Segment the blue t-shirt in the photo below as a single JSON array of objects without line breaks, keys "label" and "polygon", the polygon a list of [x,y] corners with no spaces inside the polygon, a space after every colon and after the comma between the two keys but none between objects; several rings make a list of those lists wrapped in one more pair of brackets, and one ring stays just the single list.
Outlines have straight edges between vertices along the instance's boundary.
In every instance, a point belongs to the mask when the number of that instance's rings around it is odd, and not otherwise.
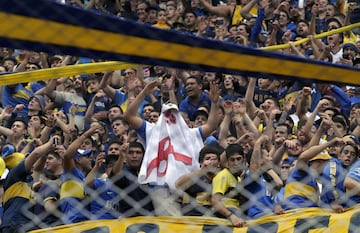
[{"label": "blue t-shirt", "polygon": [[97,195],[91,202],[90,206],[91,212],[93,216],[93,219],[117,219],[119,215],[117,211],[119,199],[119,196],[115,189],[114,184],[113,186],[112,180],[106,180],[98,178],[94,180],[93,188],[91,187]]},{"label": "blue t-shirt", "polygon": [[[360,183],[360,160],[358,159],[351,167],[348,174],[347,173],[347,177],[351,178]],[[360,196],[357,192],[357,194],[349,194],[349,199],[347,207],[350,207],[356,204],[360,203]]]},{"label": "blue t-shirt", "polygon": [[195,119],[194,112],[201,106],[206,106],[209,110],[211,105],[211,101],[210,99],[206,93],[202,92],[200,98],[200,100],[197,105],[192,104],[189,97],[187,97],[182,101],[181,102],[179,106],[179,111],[187,113],[188,116],[191,121],[194,121]]}]

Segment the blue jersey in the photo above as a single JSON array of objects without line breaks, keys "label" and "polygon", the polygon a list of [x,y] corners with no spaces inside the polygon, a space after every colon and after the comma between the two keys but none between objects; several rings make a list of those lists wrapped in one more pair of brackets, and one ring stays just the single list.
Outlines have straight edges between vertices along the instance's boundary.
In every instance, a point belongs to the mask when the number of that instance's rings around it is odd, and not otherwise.
[{"label": "blue jersey", "polygon": [[283,208],[286,210],[297,208],[318,207],[319,195],[318,187],[314,175],[307,171],[301,170],[295,167],[291,172],[287,180],[287,184],[285,185],[284,194],[284,204]]},{"label": "blue jersey", "polygon": [[[59,201],[60,195],[60,187],[56,181],[52,181],[50,180],[45,183],[37,192],[36,198],[35,199],[36,203],[34,207],[34,214],[37,215],[43,215],[45,210],[44,205],[47,201],[51,200],[55,201]],[[43,219],[42,217],[42,223],[45,223],[47,227],[51,227],[55,226],[60,225],[62,224],[61,220],[56,216],[50,213],[47,213]],[[59,211],[61,211],[60,208],[59,206]]]},{"label": "blue jersey", "polygon": [[93,216],[93,219],[117,219],[119,214],[117,212],[119,199],[118,198],[118,194],[115,190],[112,180],[106,180],[98,178],[94,180],[93,188],[91,187],[95,192],[98,196],[92,199],[90,206],[91,212]]},{"label": "blue jersey", "polygon": [[271,190],[270,191],[268,183],[265,179],[263,175],[254,177],[253,178],[249,171],[245,175],[243,182],[244,188],[247,192],[245,193],[249,194],[248,203],[248,207],[247,214],[249,218],[257,218],[269,213],[273,212],[275,206],[274,201]]},{"label": "blue jersey", "polygon": [[[25,165],[24,160],[11,170],[6,179],[4,186],[4,191],[3,202],[4,210],[1,227],[20,227],[25,224],[31,222],[31,220],[26,213],[28,211],[32,212],[31,197],[31,189],[27,182],[27,178],[28,174],[25,169]],[[27,207],[27,210],[23,209]]]},{"label": "blue jersey", "polygon": [[12,88],[8,86],[3,86],[2,93],[2,105],[4,109],[6,106],[10,106],[14,108],[17,104],[22,104],[26,107],[25,108],[16,114],[20,117],[24,117],[27,116],[27,107],[30,99],[33,95],[33,93],[27,89],[22,86],[22,84],[17,84],[16,86]]},{"label": "blue jersey", "polygon": [[322,173],[323,180],[324,180],[322,188],[321,196],[320,196],[322,203],[326,204],[330,204],[339,200],[339,197],[342,197],[345,193],[344,181],[346,174],[346,170],[343,166],[340,160],[337,159],[333,157],[324,169]]},{"label": "blue jersey", "polygon": [[181,102],[179,106],[179,111],[187,113],[188,116],[191,121],[194,121],[195,119],[194,112],[201,106],[205,106],[209,109],[210,109],[211,103],[211,101],[207,94],[204,92],[202,92],[200,98],[200,99],[197,105],[192,104],[189,97],[187,97],[182,101]]},{"label": "blue jersey", "polygon": [[[351,178],[360,183],[360,160],[358,159],[351,167],[348,174],[347,173],[347,177]],[[357,192],[356,194],[349,194],[349,198],[348,205],[346,206],[350,207],[356,204],[360,203],[360,196]]]},{"label": "blue jersey", "polygon": [[62,183],[60,191],[60,196],[61,210],[63,214],[63,220],[64,224],[74,223],[84,221],[89,219],[86,215],[87,211],[87,206],[83,202],[85,198],[85,193],[84,180],[85,178],[82,172],[79,169],[75,168],[70,171],[62,173]]},{"label": "blue jersey", "polygon": [[[103,111],[107,111],[110,106],[111,102],[108,97],[105,96],[100,99],[96,101],[95,100],[94,111],[93,113],[97,113]],[[87,99],[87,104],[89,105],[92,99],[92,98],[96,95],[92,93],[92,95],[91,93]]]}]

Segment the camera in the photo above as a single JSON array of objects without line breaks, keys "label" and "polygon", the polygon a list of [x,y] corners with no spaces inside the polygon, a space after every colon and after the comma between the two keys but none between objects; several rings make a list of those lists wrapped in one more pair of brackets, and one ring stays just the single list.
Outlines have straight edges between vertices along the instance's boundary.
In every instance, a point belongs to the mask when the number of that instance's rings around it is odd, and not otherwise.
[{"label": "camera", "polygon": [[280,14],[275,14],[272,19],[273,21],[278,20],[279,20],[280,16]]}]

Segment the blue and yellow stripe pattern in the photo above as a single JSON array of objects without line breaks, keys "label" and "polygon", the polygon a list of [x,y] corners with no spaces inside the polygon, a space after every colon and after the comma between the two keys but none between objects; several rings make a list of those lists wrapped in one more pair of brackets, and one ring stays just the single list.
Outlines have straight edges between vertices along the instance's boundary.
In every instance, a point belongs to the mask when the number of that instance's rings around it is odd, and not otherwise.
[{"label": "blue and yellow stripe pattern", "polygon": [[47,0],[25,0],[23,1],[0,1],[0,21],[4,22],[0,28],[0,46],[19,48],[55,53],[89,57],[96,59],[118,61],[152,65],[156,64],[178,68],[212,71],[226,73],[258,75],[268,74],[273,78],[286,78],[307,79],[327,82],[359,84],[360,78],[358,70],[338,65],[296,57],[288,56],[278,53],[249,48],[219,41],[180,34],[175,31],[163,30],[131,21],[120,19],[114,16],[101,15],[95,12],[87,11]]}]

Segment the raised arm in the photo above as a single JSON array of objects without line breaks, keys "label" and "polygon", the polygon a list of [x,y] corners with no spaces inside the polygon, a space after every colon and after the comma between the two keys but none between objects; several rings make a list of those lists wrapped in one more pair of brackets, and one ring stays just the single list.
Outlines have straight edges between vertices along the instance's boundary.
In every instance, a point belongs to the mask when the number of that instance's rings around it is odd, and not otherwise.
[{"label": "raised arm", "polygon": [[245,100],[247,104],[247,111],[250,117],[250,118],[254,118],[255,116],[256,107],[254,102],[253,100],[255,92],[255,88],[257,79],[255,78],[250,78],[248,85],[248,87],[245,94]]},{"label": "raised arm", "polygon": [[202,168],[196,170],[190,173],[184,175],[177,179],[175,183],[176,188],[181,190],[184,191],[189,188],[192,184],[196,182],[199,178],[200,177],[206,173],[205,168],[206,167],[202,167]]},{"label": "raised arm", "polygon": [[225,114],[224,118],[220,124],[218,142],[219,140],[219,145],[225,148],[229,145],[228,144],[226,141],[226,139],[229,133],[229,129],[231,121],[233,109],[233,103],[230,101],[225,101],[222,103],[223,109],[224,107]]},{"label": "raised arm", "polygon": [[201,125],[203,137],[205,138],[212,134],[218,127],[220,123],[221,119],[218,116],[218,112],[219,108],[218,103],[219,105],[219,99],[220,91],[216,84],[212,81],[210,84],[210,89],[209,96],[211,100],[211,106],[209,116],[207,121],[202,127]]},{"label": "raised arm", "polygon": [[101,153],[96,157],[96,161],[95,164],[91,170],[87,175],[85,179],[85,182],[86,186],[92,188],[98,172],[101,166],[104,162],[105,158],[105,153]]},{"label": "raised arm", "polygon": [[96,101],[100,100],[101,98],[105,97],[105,93],[101,90],[99,91],[95,94],[91,100],[90,104],[89,104],[86,112],[85,117],[87,121],[90,121],[94,115],[94,110]]},{"label": "raised arm", "polygon": [[55,98],[55,93],[54,91],[57,84],[56,85],[57,80],[56,79],[52,79],[50,80],[49,80],[47,84],[44,88],[43,90],[46,95],[52,100],[56,99]]},{"label": "raised arm", "polygon": [[250,14],[250,10],[259,2],[260,2],[262,1],[255,0],[251,0],[249,3],[242,7],[242,8],[240,12],[241,16],[246,19],[249,19],[253,16]]},{"label": "raised arm", "polygon": [[75,163],[73,159],[73,156],[76,154],[77,150],[78,149],[79,149],[84,140],[91,135],[98,129],[97,126],[93,126],[95,127],[92,127],[81,135],[75,141],[71,143],[67,149],[64,154],[63,165],[63,167],[65,171],[69,171],[73,169],[75,167]]},{"label": "raised arm", "polygon": [[308,149],[301,153],[299,157],[298,156],[298,161],[297,166],[300,165],[300,162],[307,163],[310,159],[314,157],[320,153],[328,147],[338,142],[342,141],[342,139],[340,138],[333,138],[333,139],[329,141],[319,145],[314,146]]},{"label": "raised arm", "polygon": [[113,75],[114,72],[112,71],[110,72],[105,72],[101,80],[100,85],[100,89],[102,89],[105,93],[107,95],[112,99],[114,99],[116,91],[113,87],[110,86],[111,79]]},{"label": "raised arm", "polygon": [[157,88],[158,84],[159,84],[157,80],[152,82],[148,83],[142,91],[138,94],[134,100],[128,107],[124,115],[126,119],[132,128],[137,129],[141,127],[143,120],[138,114],[138,107],[139,109],[141,103],[147,95],[154,92],[155,88]]},{"label": "raised arm", "polygon": [[234,10],[234,7],[232,6],[225,5],[213,6],[209,1],[205,0],[200,0],[200,2],[204,8],[210,12],[211,13],[220,16],[227,17],[230,18]]},{"label": "raised arm", "polygon": [[114,165],[112,169],[112,174],[115,175],[119,175],[121,173],[123,165],[125,161],[125,155],[129,148],[129,143],[125,143],[121,145],[118,158]]},{"label": "raised arm", "polygon": [[54,138],[58,137],[59,136],[55,136],[51,138],[50,139],[47,143],[46,143],[42,145],[35,148],[30,154],[30,155],[25,158],[25,170],[29,172],[32,168],[35,163],[39,158],[40,156],[44,156],[48,154],[50,151],[55,149],[55,145],[53,143]]}]

